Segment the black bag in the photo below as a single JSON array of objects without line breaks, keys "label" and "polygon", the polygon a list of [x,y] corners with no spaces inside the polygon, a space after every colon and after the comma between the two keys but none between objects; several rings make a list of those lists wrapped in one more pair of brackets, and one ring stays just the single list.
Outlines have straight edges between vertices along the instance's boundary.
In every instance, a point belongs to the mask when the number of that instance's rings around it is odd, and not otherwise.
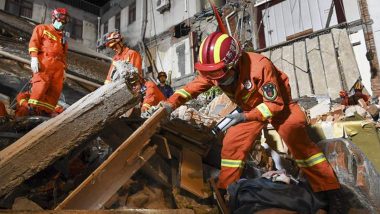
[{"label": "black bag", "polygon": [[293,184],[287,184],[280,182],[273,182],[265,178],[257,178],[255,179],[242,179],[228,186],[227,191],[229,195],[229,206],[232,213],[237,214],[249,214],[261,210],[271,208],[279,208],[298,212],[304,214],[314,214],[320,209],[326,208],[326,203],[322,200],[316,197],[309,186],[305,183]]}]

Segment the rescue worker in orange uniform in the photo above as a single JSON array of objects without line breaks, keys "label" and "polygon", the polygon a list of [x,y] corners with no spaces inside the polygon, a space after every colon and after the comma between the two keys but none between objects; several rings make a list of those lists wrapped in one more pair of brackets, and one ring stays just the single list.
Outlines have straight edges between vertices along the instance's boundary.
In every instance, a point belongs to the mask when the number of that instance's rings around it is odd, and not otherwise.
[{"label": "rescue worker in orange uniform", "polygon": [[[30,112],[30,108],[28,104],[28,102],[30,98],[31,93],[28,91],[22,91],[24,92],[20,92],[16,97],[17,105],[16,103],[15,117],[19,117],[32,116],[32,115],[34,113]],[[53,117],[56,116],[64,111],[64,108],[61,106],[57,104],[54,109],[55,110],[48,115],[45,116],[49,116]]]},{"label": "rescue worker in orange uniform", "polygon": [[118,61],[123,61],[131,63],[135,68],[137,68],[139,76],[142,78],[142,59],[140,54],[136,51],[129,48],[123,44],[123,38],[121,34],[116,29],[116,31],[108,33],[103,36],[104,42],[106,47],[108,47],[114,50],[116,54],[114,55],[113,59],[112,64],[110,67],[105,83],[106,84],[112,81],[112,78],[115,73],[115,62]]},{"label": "rescue worker in orange uniform", "polygon": [[28,105],[28,102],[30,98],[30,92],[28,91],[23,91],[25,92],[20,92],[16,97],[17,104],[16,106],[15,115],[16,117],[20,117],[29,116],[29,111],[30,109]]},{"label": "rescue worker in orange uniform", "polygon": [[141,112],[144,113],[150,108],[157,105],[162,101],[166,100],[166,98],[154,82],[150,81],[146,81],[140,77],[138,73],[134,72],[130,72],[127,76],[126,80],[131,89],[134,94],[140,94],[144,97],[143,98],[141,105]]},{"label": "rescue worker in orange uniform", "polygon": [[367,105],[368,103],[369,105],[370,97],[362,92],[363,88],[364,90],[364,85],[359,81],[358,81],[354,84],[353,88],[354,90],[354,94],[350,96],[348,94],[346,91],[340,91],[340,93],[339,94],[342,100],[341,99],[341,104],[346,106],[351,105],[358,105],[359,103],[359,99],[363,99]]},{"label": "rescue worker in orange uniform", "polygon": [[223,33],[215,32],[206,37],[201,44],[199,51],[199,61],[194,66],[199,71],[199,76],[182,88],[178,90],[165,102],[160,103],[168,113],[214,86],[219,86],[227,96],[240,107],[243,111],[226,116],[233,121],[225,134],[221,155],[221,169],[217,185],[221,190],[225,190],[228,185],[240,179],[248,152],[263,128],[270,122],[288,146],[296,162],[308,179],[314,192],[323,192],[327,195],[330,205],[329,210],[333,213],[338,213],[342,206],[340,199],[340,185],[334,172],[321,150],[317,146],[309,137],[306,131],[306,116],[296,102],[292,101],[289,81],[287,75],[275,67],[269,59],[259,54],[248,52],[242,52],[239,43],[229,35],[216,14],[219,24],[219,28]]},{"label": "rescue worker in orange uniform", "polygon": [[0,101],[0,119],[3,118],[4,118],[8,115],[5,107],[4,103]]},{"label": "rescue worker in orange uniform", "polygon": [[30,97],[28,103],[30,108],[38,115],[45,115],[53,112],[58,101],[63,87],[66,65],[66,58],[68,46],[63,30],[68,21],[69,17],[68,11],[64,8],[57,8],[52,11],[52,24],[40,24],[35,27],[29,43],[29,51],[31,58],[31,68],[33,72],[33,76],[31,81],[32,85]]}]

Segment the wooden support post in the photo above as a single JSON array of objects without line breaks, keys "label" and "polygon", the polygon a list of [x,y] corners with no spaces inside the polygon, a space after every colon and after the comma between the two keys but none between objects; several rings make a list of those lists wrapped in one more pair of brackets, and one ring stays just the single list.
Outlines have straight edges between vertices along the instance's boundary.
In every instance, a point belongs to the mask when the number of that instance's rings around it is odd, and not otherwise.
[{"label": "wooden support post", "polygon": [[126,141],[122,143],[114,153],[102,164],[79,186],[60,204],[56,208],[56,210],[65,209],[85,209],[96,210],[101,209],[106,202],[115,194],[120,187],[154,155],[156,150],[156,146],[150,147],[143,152],[142,151],[147,144],[149,140],[156,131],[160,122],[166,115],[165,109],[161,108],[149,119],[132,134]]},{"label": "wooden support post", "polygon": [[24,181],[45,168],[61,157],[68,154],[71,150],[85,142],[85,141],[99,132],[107,123],[116,119],[129,109],[134,107],[138,103],[138,99],[131,94],[126,84],[120,82],[116,82],[102,87],[84,97],[72,105],[61,114],[38,126],[17,141],[0,152],[0,196],[5,195]]}]

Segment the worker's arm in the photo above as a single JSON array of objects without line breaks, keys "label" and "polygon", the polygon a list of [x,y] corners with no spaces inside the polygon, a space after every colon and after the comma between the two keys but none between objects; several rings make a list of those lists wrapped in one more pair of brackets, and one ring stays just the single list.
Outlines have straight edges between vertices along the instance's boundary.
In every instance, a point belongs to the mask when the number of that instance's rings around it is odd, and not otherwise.
[{"label": "worker's arm", "polygon": [[257,90],[263,97],[263,102],[250,111],[245,114],[245,120],[250,121],[255,120],[264,121],[274,116],[283,110],[284,106],[284,102],[279,90],[279,84],[278,80],[281,78],[277,78],[279,74],[273,63],[266,58],[263,58],[260,62],[262,67],[260,75],[262,78],[258,80],[262,86]]},{"label": "worker's arm", "polygon": [[136,51],[132,51],[130,58],[130,63],[138,69],[139,76],[142,78],[143,77],[142,74],[142,59],[141,55],[137,52]]},{"label": "worker's arm", "polygon": [[150,108],[151,107],[157,105],[161,101],[157,93],[161,93],[155,84],[155,83],[149,81],[145,83],[146,89],[145,95],[142,106],[141,111],[144,112]]},{"label": "worker's arm", "polygon": [[104,80],[104,84],[107,84],[111,82],[112,81],[111,76],[115,68],[114,64],[112,63],[114,63],[114,59],[113,59],[110,67],[105,81]]},{"label": "worker's arm", "polygon": [[37,25],[34,29],[29,43],[29,53],[31,57],[37,57],[39,52],[41,48],[41,40],[43,28],[41,26]]},{"label": "worker's arm", "polygon": [[178,90],[175,91],[173,95],[169,97],[167,101],[171,106],[173,110],[177,108],[188,101],[197,97],[201,93],[206,91],[215,85],[209,80],[198,75],[195,79],[182,88]]}]

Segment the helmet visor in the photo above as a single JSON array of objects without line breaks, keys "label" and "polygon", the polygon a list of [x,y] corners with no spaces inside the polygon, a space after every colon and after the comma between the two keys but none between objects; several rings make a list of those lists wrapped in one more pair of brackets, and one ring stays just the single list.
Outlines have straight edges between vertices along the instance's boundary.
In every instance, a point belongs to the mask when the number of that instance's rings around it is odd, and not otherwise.
[{"label": "helmet visor", "polygon": [[202,64],[198,62],[195,65],[196,71],[197,69],[200,74],[200,75],[208,79],[215,80],[217,80],[223,78],[226,74],[225,69],[224,71],[225,65],[224,61],[216,64]]}]

